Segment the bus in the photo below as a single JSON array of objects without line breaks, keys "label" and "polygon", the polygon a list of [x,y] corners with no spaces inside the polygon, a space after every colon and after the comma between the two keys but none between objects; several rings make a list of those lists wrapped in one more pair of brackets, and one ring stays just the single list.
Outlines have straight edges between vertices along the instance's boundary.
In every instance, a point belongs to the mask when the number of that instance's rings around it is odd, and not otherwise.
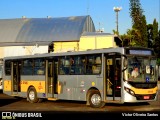
[{"label": "bus", "polygon": [[[156,101],[158,98],[158,68],[156,64],[156,57],[153,50],[151,49],[139,47],[119,47],[115,48],[108,48],[91,50],[81,51],[72,51],[60,53],[49,53],[33,55],[10,57],[4,57],[3,68],[4,69],[3,76],[3,93],[12,96],[16,96],[20,97],[25,98],[31,103],[36,103],[40,102],[44,99],[51,100],[61,100],[82,101],[86,102],[86,105],[91,107],[96,108],[104,107],[106,103],[126,103],[145,102]],[[138,67],[138,76],[134,77],[132,76],[132,72],[134,67]]]}]

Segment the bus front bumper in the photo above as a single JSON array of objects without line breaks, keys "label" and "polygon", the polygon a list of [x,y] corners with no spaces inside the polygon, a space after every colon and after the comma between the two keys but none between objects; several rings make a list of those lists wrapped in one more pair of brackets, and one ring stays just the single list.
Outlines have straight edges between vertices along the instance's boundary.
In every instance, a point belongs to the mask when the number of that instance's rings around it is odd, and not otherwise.
[{"label": "bus front bumper", "polygon": [[142,94],[137,95],[136,93],[136,95],[132,95],[125,91],[124,94],[124,102],[145,102],[156,101],[158,98],[158,92],[157,90],[156,94],[140,95]]}]

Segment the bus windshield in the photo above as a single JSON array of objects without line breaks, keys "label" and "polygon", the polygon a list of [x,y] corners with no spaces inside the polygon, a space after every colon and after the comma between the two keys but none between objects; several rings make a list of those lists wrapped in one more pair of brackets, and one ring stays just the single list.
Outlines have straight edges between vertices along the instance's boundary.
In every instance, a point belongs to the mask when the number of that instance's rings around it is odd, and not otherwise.
[{"label": "bus windshield", "polygon": [[152,82],[156,81],[156,59],[154,58],[150,58],[152,59],[145,57],[146,58],[142,57],[132,57],[128,58],[128,79],[129,81],[142,82]]}]

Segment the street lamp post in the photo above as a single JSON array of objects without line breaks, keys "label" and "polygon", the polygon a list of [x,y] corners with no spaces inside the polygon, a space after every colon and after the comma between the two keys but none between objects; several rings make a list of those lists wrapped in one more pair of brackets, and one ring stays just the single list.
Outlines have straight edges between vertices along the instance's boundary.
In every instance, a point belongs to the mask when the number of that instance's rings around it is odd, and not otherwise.
[{"label": "street lamp post", "polygon": [[113,7],[113,9],[116,13],[116,26],[117,32],[116,30],[117,34],[119,34],[118,27],[118,12],[123,8],[121,7]]}]

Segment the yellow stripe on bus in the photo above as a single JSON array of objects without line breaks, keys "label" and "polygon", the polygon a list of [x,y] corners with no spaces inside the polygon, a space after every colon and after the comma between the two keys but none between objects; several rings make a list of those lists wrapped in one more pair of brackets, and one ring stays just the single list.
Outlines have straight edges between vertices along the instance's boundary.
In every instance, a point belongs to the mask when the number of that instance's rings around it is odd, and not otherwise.
[{"label": "yellow stripe on bus", "polygon": [[[30,86],[34,86],[37,92],[40,93],[45,93],[45,81],[38,81],[40,80],[34,81],[36,80],[31,81],[21,80],[21,83],[19,84],[20,86],[20,92],[27,92],[27,91],[29,87]],[[11,91],[11,80],[4,80],[3,92],[4,91]]]},{"label": "yellow stripe on bus", "polygon": [[45,81],[34,81],[36,80],[32,81],[21,80],[21,92],[27,92],[27,91],[29,87],[30,86],[34,86],[37,92],[40,93],[44,93],[45,91]]},{"label": "yellow stripe on bus", "polygon": [[3,85],[4,83],[3,87],[3,91],[11,91],[11,80],[4,80],[4,81]]}]

